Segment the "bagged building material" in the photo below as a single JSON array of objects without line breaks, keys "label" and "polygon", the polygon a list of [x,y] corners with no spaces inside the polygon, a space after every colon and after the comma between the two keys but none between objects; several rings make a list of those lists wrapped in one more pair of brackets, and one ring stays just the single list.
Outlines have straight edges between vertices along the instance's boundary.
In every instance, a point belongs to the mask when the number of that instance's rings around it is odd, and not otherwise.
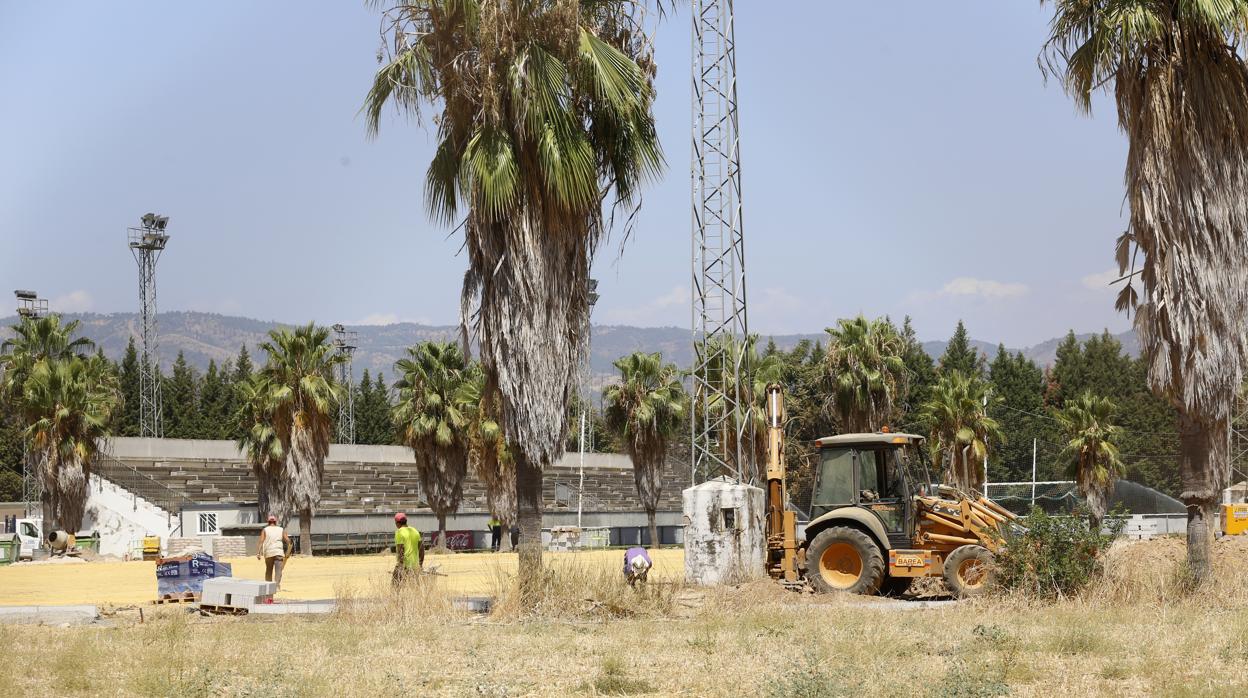
[{"label": "bagged building material", "polygon": [[230,564],[216,561],[212,556],[201,552],[188,555],[157,560],[156,570],[158,593],[159,598],[189,594],[201,594],[203,590],[203,582],[208,579],[232,576],[232,569]]}]

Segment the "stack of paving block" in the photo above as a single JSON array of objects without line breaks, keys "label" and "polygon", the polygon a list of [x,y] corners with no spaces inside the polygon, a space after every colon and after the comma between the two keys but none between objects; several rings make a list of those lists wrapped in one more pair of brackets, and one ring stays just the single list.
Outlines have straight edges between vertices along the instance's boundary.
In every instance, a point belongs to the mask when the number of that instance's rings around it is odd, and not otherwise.
[{"label": "stack of paving block", "polygon": [[278,589],[276,583],[232,578],[216,578],[207,580],[203,584],[203,591],[201,596],[200,607],[207,610],[218,610],[226,612],[249,612],[258,606],[272,602],[272,598]]}]

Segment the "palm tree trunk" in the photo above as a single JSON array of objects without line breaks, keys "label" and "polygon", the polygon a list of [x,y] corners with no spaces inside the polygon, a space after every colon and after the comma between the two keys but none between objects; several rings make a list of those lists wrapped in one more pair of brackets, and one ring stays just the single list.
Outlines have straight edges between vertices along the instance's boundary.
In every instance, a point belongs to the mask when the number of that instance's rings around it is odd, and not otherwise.
[{"label": "palm tree trunk", "polygon": [[299,510],[300,530],[300,548],[301,554],[312,557],[313,555],[311,531],[313,515],[311,509],[304,508]]},{"label": "palm tree trunk", "polygon": [[533,464],[522,449],[518,449],[515,456],[516,474],[517,521],[520,531],[520,538],[518,548],[518,576],[522,601],[526,603],[534,601],[541,578],[541,566],[542,482],[543,474],[539,464]]},{"label": "palm tree trunk", "polygon": [[648,523],[651,546],[652,549],[657,549],[661,547],[656,524],[656,513],[654,508],[647,508]]},{"label": "palm tree trunk", "polygon": [[446,533],[446,516],[445,512],[440,512],[437,514],[438,526],[438,543],[437,547],[441,550],[447,550],[448,548]]},{"label": "palm tree trunk", "polygon": [[1226,419],[1215,425],[1203,424],[1193,416],[1180,412],[1179,426],[1180,436],[1180,475],[1182,486],[1180,497],[1187,509],[1187,566],[1193,582],[1199,584],[1212,579],[1211,549],[1214,530],[1212,519],[1220,488],[1219,464],[1226,462]]}]

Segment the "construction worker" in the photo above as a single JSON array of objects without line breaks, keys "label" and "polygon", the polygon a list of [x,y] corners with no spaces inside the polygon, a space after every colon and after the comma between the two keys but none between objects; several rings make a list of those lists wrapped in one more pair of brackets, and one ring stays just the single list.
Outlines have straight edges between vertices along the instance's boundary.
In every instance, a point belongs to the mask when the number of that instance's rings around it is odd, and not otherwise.
[{"label": "construction worker", "polygon": [[637,582],[645,582],[649,571],[652,566],[652,562],[646,550],[641,547],[631,547],[625,551],[623,573],[630,586],[635,586]]},{"label": "construction worker", "polygon": [[289,558],[294,545],[282,527],[277,525],[277,518],[270,514],[267,518],[267,525],[261,532],[259,537],[257,559],[263,558],[265,562],[265,582],[275,582],[280,590],[283,569],[285,563]]},{"label": "construction worker", "polygon": [[496,516],[492,516],[488,522],[487,526],[491,534],[491,548],[494,553],[500,550],[502,534],[501,529],[502,523]]},{"label": "construction worker", "polygon": [[406,514],[401,512],[395,514],[396,531],[395,536],[396,565],[391,579],[396,589],[407,580],[413,578],[418,574],[423,566],[424,553],[420,531],[408,526]]}]

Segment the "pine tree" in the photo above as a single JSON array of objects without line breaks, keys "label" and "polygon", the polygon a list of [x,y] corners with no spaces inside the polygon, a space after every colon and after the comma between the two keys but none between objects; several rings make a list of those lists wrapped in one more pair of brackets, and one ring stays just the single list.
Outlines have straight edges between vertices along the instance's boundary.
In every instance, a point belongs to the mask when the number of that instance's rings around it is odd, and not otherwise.
[{"label": "pine tree", "polygon": [[141,405],[140,386],[140,375],[137,351],[133,337],[130,337],[120,366],[119,375],[120,388],[123,400],[123,408],[119,414],[120,421],[117,432],[121,436],[131,437],[140,436],[140,409]]},{"label": "pine tree", "polygon": [[962,320],[959,320],[954,333],[939,361],[939,367],[942,375],[947,374],[952,371],[958,371],[969,377],[982,377],[985,370],[985,359],[971,344],[969,336]]},{"label": "pine tree", "polygon": [[172,376],[163,382],[162,405],[164,417],[164,437],[169,438],[189,439],[198,438],[200,431],[198,408],[197,377],[193,368],[187,363],[183,352],[179,352],[173,367]]}]

